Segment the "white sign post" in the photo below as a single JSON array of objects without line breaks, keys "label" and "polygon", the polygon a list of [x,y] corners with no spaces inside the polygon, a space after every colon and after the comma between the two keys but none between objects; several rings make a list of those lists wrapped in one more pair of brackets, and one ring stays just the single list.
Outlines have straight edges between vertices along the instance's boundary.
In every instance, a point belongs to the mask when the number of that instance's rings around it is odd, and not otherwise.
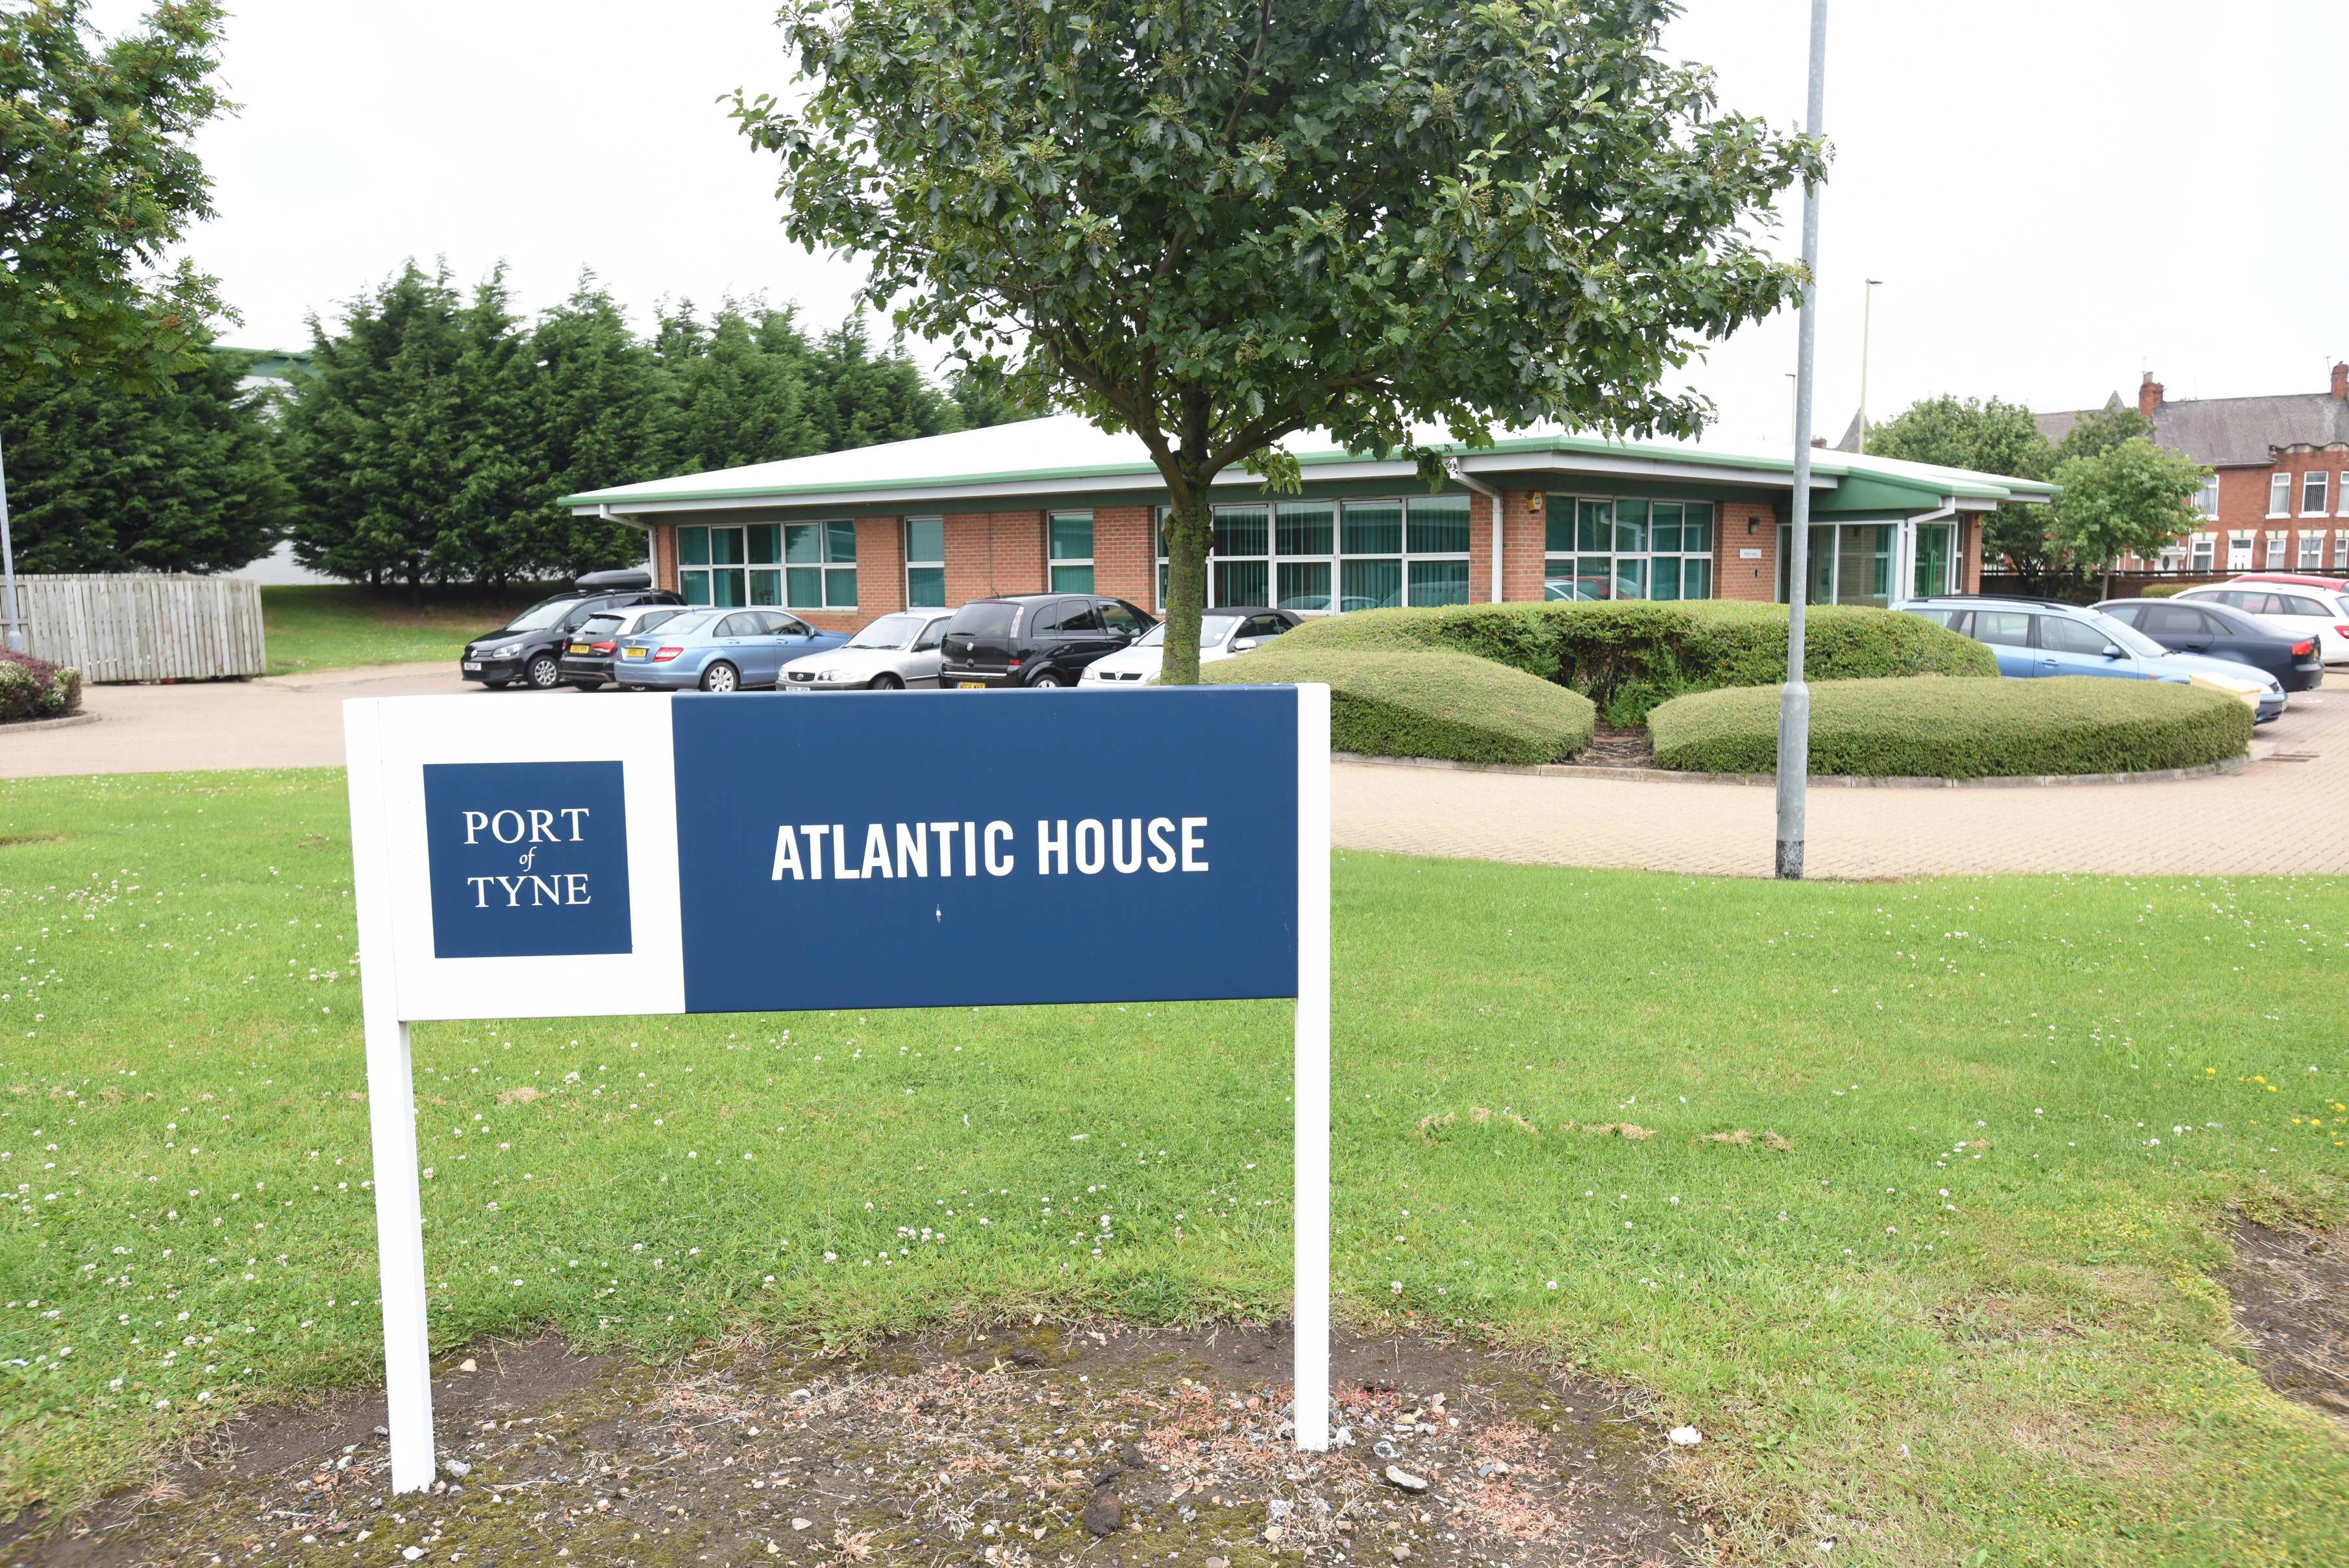
[{"label": "white sign post", "polygon": [[[436,1469],[410,1023],[436,1020],[1295,997],[1295,1443],[1317,1451],[1330,1444],[1330,692],[1309,686],[1067,692],[390,699],[347,702],[346,727],[394,1492],[428,1487]],[[1050,961],[1004,964],[992,939],[1045,913],[1069,939]],[[1046,758],[1118,757],[1120,768],[1055,773]],[[777,963],[783,933],[798,962]]]}]

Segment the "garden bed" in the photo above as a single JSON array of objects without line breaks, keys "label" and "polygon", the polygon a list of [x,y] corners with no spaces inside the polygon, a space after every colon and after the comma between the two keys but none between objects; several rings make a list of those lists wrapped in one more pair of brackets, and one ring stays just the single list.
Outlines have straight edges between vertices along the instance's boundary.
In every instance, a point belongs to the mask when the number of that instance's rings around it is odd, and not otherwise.
[{"label": "garden bed", "polygon": [[1560,762],[1590,744],[1596,711],[1588,698],[1492,660],[1439,649],[1360,651],[1297,645],[1293,633],[1265,648],[1203,669],[1202,679],[1208,683],[1326,682],[1332,690],[1331,741],[1335,751],[1365,754],[1527,765]]}]

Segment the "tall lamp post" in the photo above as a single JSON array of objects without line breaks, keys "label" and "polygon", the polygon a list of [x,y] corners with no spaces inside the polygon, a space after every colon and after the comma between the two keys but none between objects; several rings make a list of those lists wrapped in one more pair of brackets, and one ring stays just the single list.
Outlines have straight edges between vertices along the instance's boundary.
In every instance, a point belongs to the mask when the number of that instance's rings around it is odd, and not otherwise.
[{"label": "tall lamp post", "polygon": [[1854,451],[1864,453],[1866,442],[1870,331],[1872,314],[1872,290],[1882,284],[1882,280],[1869,278],[1865,280],[1863,312],[1863,339],[1857,420],[1857,445]]},{"label": "tall lamp post", "polygon": [[[1800,880],[1804,874],[1810,698],[1804,674],[1808,558],[1819,193],[1816,181],[1806,182],[1802,234],[1802,260],[1806,275],[1800,303],[1794,463],[1790,530],[1788,674],[1782,691],[1777,749],[1775,877]],[[1806,134],[1815,140],[1822,138],[1826,0],[1813,0]]]},{"label": "tall lamp post", "polygon": [[5,457],[0,457],[0,646],[12,652],[28,652],[27,643],[19,610],[7,508],[5,465]]}]

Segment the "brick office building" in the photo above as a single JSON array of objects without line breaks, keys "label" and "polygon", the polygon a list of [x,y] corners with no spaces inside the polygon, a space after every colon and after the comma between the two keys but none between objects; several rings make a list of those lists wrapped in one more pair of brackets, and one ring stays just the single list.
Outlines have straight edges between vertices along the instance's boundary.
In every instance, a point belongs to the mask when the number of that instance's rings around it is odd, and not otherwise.
[{"label": "brick office building", "polygon": [[[1255,476],[1234,472],[1216,486],[1210,604],[1273,603],[1313,613],[1380,606],[1621,597],[1784,599],[1781,556],[1791,497],[1789,455],[1740,455],[1688,445],[1528,432],[1454,457],[1454,476],[1433,493],[1410,463],[1296,445],[1304,480],[1298,493],[1266,495]],[[957,605],[985,595],[1061,590],[1116,595],[1156,613],[1164,573],[1155,529],[1165,493],[1136,438],[1106,434],[1073,415],[605,489],[564,499],[575,512],[616,516],[647,528],[657,581],[696,603],[778,605],[842,630],[904,607]],[[2046,499],[2046,484],[1822,450],[1814,458],[1811,601],[1886,605],[1919,593],[1978,587],[1982,514],[2003,501]]]},{"label": "brick office building", "polygon": [[[2138,409],[2153,422],[2155,441],[2215,469],[2215,476],[2196,500],[2206,524],[2180,540],[2158,563],[2164,569],[2202,575],[2265,570],[2349,575],[2349,364],[2335,363],[2325,391],[2224,399],[2167,400],[2162,385],[2147,371],[2138,390]],[[2084,410],[2039,414],[2037,423],[2051,441],[2060,441]],[[2106,409],[2122,406],[2116,392]]]}]

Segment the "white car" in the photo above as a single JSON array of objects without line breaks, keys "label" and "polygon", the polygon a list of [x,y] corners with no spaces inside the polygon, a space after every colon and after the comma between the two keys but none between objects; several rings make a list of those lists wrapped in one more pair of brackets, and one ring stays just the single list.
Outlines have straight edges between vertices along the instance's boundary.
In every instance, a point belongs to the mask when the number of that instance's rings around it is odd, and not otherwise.
[{"label": "white car", "polygon": [[790,661],[781,670],[777,690],[791,691],[861,689],[882,690],[938,687],[943,636],[954,611],[938,608],[896,612],[875,618],[840,647]]},{"label": "white car", "polygon": [[[1295,612],[1262,607],[1219,607],[1202,615],[1200,658],[1203,664],[1226,659],[1257,647],[1299,625],[1303,618]],[[1155,679],[1163,666],[1165,627],[1162,622],[1128,648],[1109,654],[1086,666],[1079,679],[1080,687],[1139,685]]]},{"label": "white car", "polygon": [[2182,601],[2207,600],[2242,609],[2296,637],[2312,636],[2318,639],[2323,659],[2328,663],[2349,662],[2349,595],[2313,585],[2251,578],[2186,589],[2174,597]]}]

